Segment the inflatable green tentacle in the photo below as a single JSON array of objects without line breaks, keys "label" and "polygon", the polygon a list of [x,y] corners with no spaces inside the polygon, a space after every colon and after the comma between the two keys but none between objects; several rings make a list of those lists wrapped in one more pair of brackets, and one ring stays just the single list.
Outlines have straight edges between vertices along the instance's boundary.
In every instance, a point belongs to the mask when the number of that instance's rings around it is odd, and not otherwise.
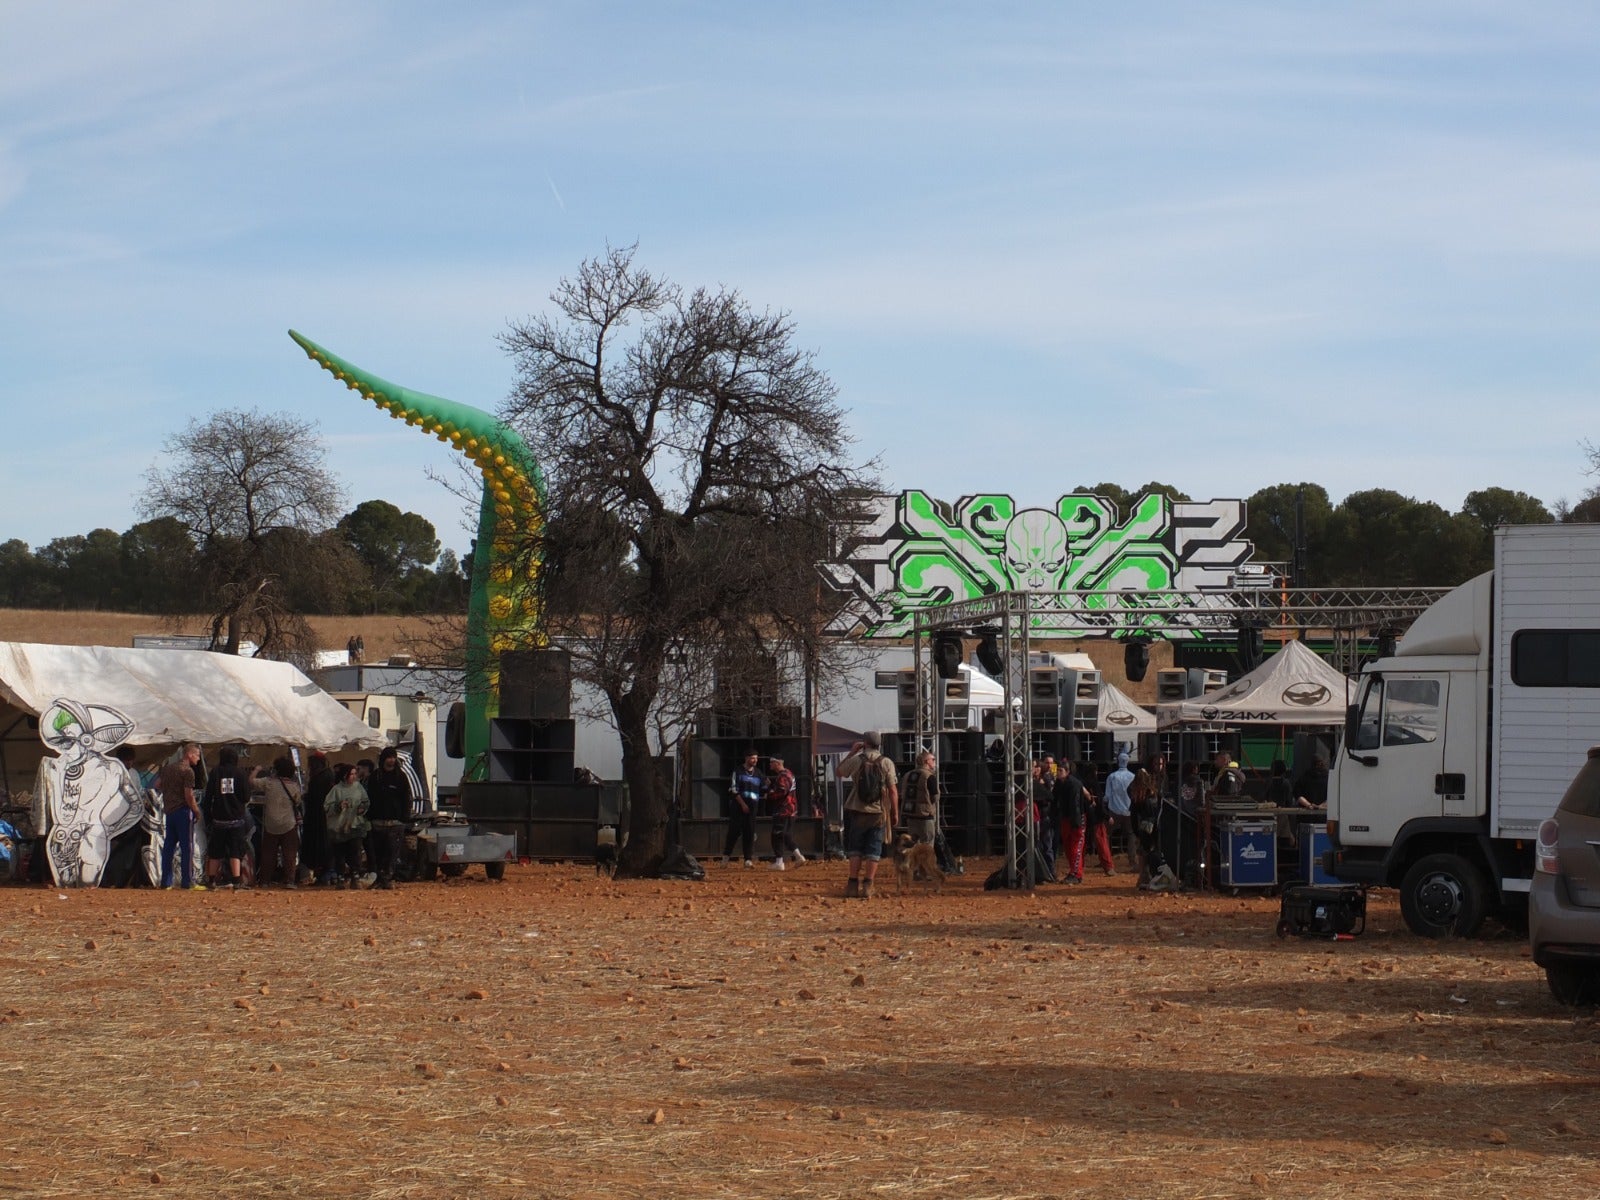
[{"label": "inflatable green tentacle", "polygon": [[532,536],[540,527],[546,499],[543,476],[529,448],[512,428],[485,412],[466,405],[400,387],[362,370],[290,329],[289,334],[311,359],[395,418],[419,427],[455,447],[476,465],[484,477],[476,545],[472,561],[467,633],[465,753],[468,777],[479,777],[488,745],[489,718],[498,712],[499,656],[507,650],[542,645],[536,586],[538,563]]}]

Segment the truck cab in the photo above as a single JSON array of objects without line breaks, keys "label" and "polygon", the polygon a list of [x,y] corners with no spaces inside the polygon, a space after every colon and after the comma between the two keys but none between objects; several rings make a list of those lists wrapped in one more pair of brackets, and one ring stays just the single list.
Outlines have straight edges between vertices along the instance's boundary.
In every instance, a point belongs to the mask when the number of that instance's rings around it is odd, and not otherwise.
[{"label": "truck cab", "polygon": [[1406,925],[1423,936],[1472,935],[1490,912],[1505,908],[1508,902],[1499,885],[1503,865],[1488,833],[1487,772],[1491,668],[1489,631],[1492,573],[1486,573],[1456,588],[1418,618],[1392,655],[1367,665],[1348,715],[1343,743],[1330,772],[1328,817],[1333,846],[1329,856],[1332,873],[1344,881],[1399,888]]},{"label": "truck cab", "polygon": [[1600,743],[1600,525],[1552,524],[1496,528],[1493,570],[1461,584],[1421,614],[1391,655],[1366,666],[1329,781],[1329,832],[1333,846],[1324,866],[1341,880],[1399,888],[1403,916],[1411,930],[1426,936],[1472,935],[1489,914],[1519,919],[1527,906],[1538,827],[1550,816],[1591,746]]}]

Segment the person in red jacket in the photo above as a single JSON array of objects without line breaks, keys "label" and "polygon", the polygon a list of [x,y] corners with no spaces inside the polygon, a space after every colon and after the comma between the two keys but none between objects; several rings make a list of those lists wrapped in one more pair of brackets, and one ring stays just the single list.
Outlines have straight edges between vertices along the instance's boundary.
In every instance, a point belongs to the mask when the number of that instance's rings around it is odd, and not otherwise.
[{"label": "person in red jacket", "polygon": [[797,814],[797,800],[794,774],[785,767],[783,758],[779,755],[771,755],[769,761],[766,790],[766,800],[771,819],[771,846],[774,858],[770,869],[784,871],[787,858],[799,865],[806,861],[792,834],[793,822]]}]

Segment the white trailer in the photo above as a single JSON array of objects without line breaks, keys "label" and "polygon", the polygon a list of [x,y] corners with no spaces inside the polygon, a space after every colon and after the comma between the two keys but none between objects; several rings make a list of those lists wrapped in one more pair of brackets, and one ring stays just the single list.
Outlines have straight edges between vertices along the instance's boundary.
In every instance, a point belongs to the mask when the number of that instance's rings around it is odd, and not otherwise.
[{"label": "white trailer", "polygon": [[1329,776],[1329,870],[1343,881],[1398,887],[1407,926],[1422,936],[1472,935],[1488,914],[1515,917],[1525,906],[1532,875],[1534,840],[1540,823],[1553,812],[1573,774],[1600,739],[1600,525],[1505,526],[1495,531],[1494,569],[1452,590],[1422,614],[1406,633],[1392,656],[1369,664],[1347,718],[1344,744]]}]

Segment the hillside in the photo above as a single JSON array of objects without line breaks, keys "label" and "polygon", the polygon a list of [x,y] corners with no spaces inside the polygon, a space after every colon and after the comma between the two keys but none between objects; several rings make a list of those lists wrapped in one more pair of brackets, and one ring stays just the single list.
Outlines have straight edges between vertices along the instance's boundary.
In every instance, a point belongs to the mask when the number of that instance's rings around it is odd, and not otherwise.
[{"label": "hillside", "polygon": [[[135,635],[207,634],[207,619],[201,615],[174,617],[95,611],[19,609],[0,609],[0,640],[69,645],[131,646]],[[323,649],[342,650],[352,635],[363,638],[366,662],[380,662],[393,655],[427,656],[423,651],[430,641],[429,630],[438,617],[376,615],[372,616],[315,616],[308,618]]]}]

